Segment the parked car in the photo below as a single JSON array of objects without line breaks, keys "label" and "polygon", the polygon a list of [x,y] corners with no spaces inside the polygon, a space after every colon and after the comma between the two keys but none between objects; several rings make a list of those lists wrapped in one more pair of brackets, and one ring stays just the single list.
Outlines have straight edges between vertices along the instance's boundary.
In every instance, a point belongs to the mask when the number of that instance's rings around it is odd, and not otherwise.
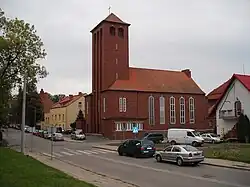
[{"label": "parked car", "polygon": [[194,147],[189,145],[171,145],[167,147],[162,151],[157,151],[155,155],[155,158],[157,162],[166,161],[178,163],[176,164],[180,166],[186,163],[192,164],[196,165],[205,160],[204,159],[203,151],[201,151]]},{"label": "parked car", "polygon": [[71,134],[73,132],[72,129],[65,129],[67,130],[63,130],[62,133],[65,134]]},{"label": "parked car", "polygon": [[38,136],[39,132],[40,131],[36,130],[34,132],[33,130],[33,135],[34,135]]},{"label": "parked car", "polygon": [[52,134],[47,131],[45,131],[44,134],[44,138],[46,139],[50,139],[52,135]]},{"label": "parked car", "polygon": [[218,137],[218,135],[211,133],[204,133],[206,134],[202,134],[201,136],[204,140],[204,142],[209,143],[214,143],[212,144],[216,143],[220,143],[221,141],[220,137]]},{"label": "parked car", "polygon": [[64,138],[62,133],[53,133],[51,137],[52,140],[55,141],[64,141]]},{"label": "parked car", "polygon": [[183,129],[173,128],[168,130],[168,141],[171,145],[180,144],[191,145],[195,147],[197,146],[201,146],[204,142],[204,140],[195,130],[191,129]]},{"label": "parked car", "polygon": [[122,143],[118,148],[118,150],[117,150],[119,155],[122,156],[124,155],[138,157],[153,157],[153,156],[155,153],[155,146],[153,142],[149,140],[146,139],[142,140],[133,139],[129,139]]},{"label": "parked car", "polygon": [[29,126],[26,125],[24,129],[25,131],[25,133],[30,133],[29,130]]},{"label": "parked car", "polygon": [[85,140],[86,138],[85,134],[81,131],[83,130],[78,130],[71,133],[71,138],[77,140]]},{"label": "parked car", "polygon": [[163,141],[164,139],[164,138],[163,134],[159,133],[148,133],[142,138],[145,139],[155,142],[153,143],[159,143]]}]

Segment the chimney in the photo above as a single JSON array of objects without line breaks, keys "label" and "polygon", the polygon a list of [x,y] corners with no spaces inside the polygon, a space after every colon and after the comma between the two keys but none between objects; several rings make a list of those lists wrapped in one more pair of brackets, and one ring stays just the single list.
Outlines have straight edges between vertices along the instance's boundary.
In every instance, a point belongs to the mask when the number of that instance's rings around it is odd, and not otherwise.
[{"label": "chimney", "polygon": [[192,76],[191,77],[191,73],[190,69],[185,69],[180,72],[182,72],[186,74],[187,76],[187,77],[191,78]]},{"label": "chimney", "polygon": [[71,95],[70,93],[69,98],[72,99],[73,97],[72,93]]},{"label": "chimney", "polygon": [[42,88],[40,91],[40,94],[44,94],[44,90]]},{"label": "chimney", "polygon": [[82,92],[79,92],[78,95],[83,95]]}]

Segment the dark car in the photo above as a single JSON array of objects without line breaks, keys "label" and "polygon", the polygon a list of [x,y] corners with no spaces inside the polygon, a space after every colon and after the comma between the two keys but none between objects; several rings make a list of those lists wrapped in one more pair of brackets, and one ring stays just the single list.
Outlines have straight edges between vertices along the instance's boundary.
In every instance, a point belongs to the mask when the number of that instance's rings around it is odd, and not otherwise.
[{"label": "dark car", "polygon": [[154,142],[155,143],[159,143],[163,141],[164,139],[164,135],[160,133],[149,133],[145,134],[145,135],[143,139],[146,139]]},{"label": "dark car", "polygon": [[127,140],[120,145],[117,150],[119,155],[122,156],[124,155],[138,157],[153,157],[153,154],[154,156],[156,150],[153,142],[149,140],[145,140],[129,139],[131,140]]}]

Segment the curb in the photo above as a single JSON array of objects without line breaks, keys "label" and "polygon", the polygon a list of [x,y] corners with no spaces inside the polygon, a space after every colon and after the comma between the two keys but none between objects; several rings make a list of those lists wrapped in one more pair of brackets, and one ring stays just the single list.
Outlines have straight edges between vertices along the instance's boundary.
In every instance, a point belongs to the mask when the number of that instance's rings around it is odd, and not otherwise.
[{"label": "curb", "polygon": [[[246,171],[250,171],[250,168],[246,167],[234,166],[228,166],[216,164],[204,162],[199,163],[203,165],[208,165],[218,167],[232,169],[234,169]],[[107,148],[96,146],[91,146],[94,148],[106,150],[112,151],[116,152],[117,151],[109,148]]]},{"label": "curb", "polygon": [[218,167],[232,169],[234,169],[246,171],[250,171],[250,168],[246,167],[232,166],[219,165],[219,164],[208,163],[204,162],[205,163],[202,162],[199,164],[213,166]]}]

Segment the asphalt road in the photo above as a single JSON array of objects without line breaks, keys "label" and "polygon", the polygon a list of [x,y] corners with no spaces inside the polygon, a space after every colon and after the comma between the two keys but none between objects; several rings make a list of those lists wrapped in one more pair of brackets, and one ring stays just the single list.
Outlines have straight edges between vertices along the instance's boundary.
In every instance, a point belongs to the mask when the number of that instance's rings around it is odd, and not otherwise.
[{"label": "asphalt road", "polygon": [[[196,167],[188,166],[179,167],[173,164],[165,163],[157,163],[154,159],[150,158],[139,159],[128,157],[121,157],[115,152],[92,148],[92,145],[98,143],[98,141],[94,141],[83,143],[61,142],[53,142],[53,156],[62,160],[73,163],[90,170],[107,175],[135,184],[142,187],[164,187],[170,185],[174,187],[200,186],[203,187],[250,187],[250,172],[240,170],[223,168],[203,165],[200,165]],[[33,136],[33,151],[41,152],[48,156],[51,154],[51,142],[47,140]],[[7,138],[12,146],[20,144],[20,131],[14,131],[12,129]],[[26,135],[26,145],[29,150],[31,146],[31,135]]]}]

